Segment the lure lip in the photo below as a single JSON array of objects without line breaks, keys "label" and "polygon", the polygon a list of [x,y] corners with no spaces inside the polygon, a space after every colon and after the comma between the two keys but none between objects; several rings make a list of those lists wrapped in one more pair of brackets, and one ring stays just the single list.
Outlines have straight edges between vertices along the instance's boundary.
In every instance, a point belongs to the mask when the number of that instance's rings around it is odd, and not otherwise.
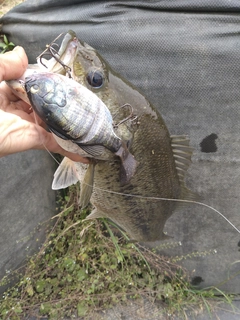
[{"label": "lure lip", "polygon": [[[24,101],[30,105],[30,102],[24,89],[24,84],[27,78],[39,73],[48,72],[49,67],[51,69],[55,65],[57,65],[57,62],[54,57],[51,59],[46,61],[47,65],[40,63],[40,56],[36,57],[38,64],[32,65],[28,65],[28,67],[21,77],[17,79],[6,81],[7,84],[15,95],[17,95],[20,99]],[[80,45],[84,47],[84,43],[77,38],[75,31],[69,30],[65,35],[59,50],[58,54],[62,62],[67,65],[74,60],[75,56],[80,48]],[[53,73],[58,73],[58,70],[56,68]],[[59,67],[62,68],[62,66]]]}]

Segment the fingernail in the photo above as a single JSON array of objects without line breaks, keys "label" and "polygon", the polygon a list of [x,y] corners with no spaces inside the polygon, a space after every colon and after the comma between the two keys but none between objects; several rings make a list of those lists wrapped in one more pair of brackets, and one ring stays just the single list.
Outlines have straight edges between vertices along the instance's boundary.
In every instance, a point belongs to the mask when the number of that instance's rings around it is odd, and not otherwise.
[{"label": "fingernail", "polygon": [[21,46],[18,46],[14,47],[13,51],[17,53],[18,53],[22,52],[23,48]]}]

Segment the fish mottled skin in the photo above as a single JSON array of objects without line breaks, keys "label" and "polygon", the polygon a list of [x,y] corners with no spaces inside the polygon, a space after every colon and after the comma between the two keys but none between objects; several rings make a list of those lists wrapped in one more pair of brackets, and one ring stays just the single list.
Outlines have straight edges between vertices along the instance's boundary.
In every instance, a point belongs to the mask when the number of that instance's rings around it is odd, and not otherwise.
[{"label": "fish mottled skin", "polygon": [[[110,111],[115,125],[114,132],[122,141],[126,142],[128,149],[137,161],[136,171],[128,183],[123,185],[120,180],[121,161],[119,157],[114,156],[106,160],[100,160],[88,166],[80,163],[75,163],[75,168],[81,183],[81,203],[86,205],[89,199],[84,199],[85,195],[91,196],[90,200],[93,205],[94,209],[87,219],[106,217],[110,219],[126,231],[132,240],[148,242],[152,241],[163,240],[167,238],[163,231],[167,219],[173,214],[177,207],[177,202],[173,201],[148,199],[145,197],[173,199],[186,199],[193,198],[193,194],[185,187],[184,180],[185,173],[191,161],[192,150],[189,146],[189,140],[184,136],[170,136],[164,121],[157,109],[132,85],[111,69],[107,62],[91,47],[87,44],[78,40],[72,31],[67,34],[66,50],[61,46],[61,53],[62,61],[65,61],[64,53],[72,46],[76,49],[72,61],[67,63],[71,69],[72,77],[79,83],[94,92],[104,103]],[[75,145],[70,141],[56,138],[60,145],[69,151],[78,152]],[[64,175],[63,165],[56,173],[55,179],[57,184],[57,176]],[[85,186],[93,180],[93,188],[84,192]],[[94,179],[86,178],[91,176],[94,167]]]}]

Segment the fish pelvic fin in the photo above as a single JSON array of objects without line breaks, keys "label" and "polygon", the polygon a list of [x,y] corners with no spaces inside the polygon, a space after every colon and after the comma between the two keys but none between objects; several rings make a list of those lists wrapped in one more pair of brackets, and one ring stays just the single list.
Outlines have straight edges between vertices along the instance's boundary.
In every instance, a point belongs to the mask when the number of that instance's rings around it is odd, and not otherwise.
[{"label": "fish pelvic fin", "polygon": [[83,180],[81,183],[80,199],[79,204],[81,208],[84,208],[89,204],[91,196],[93,191],[94,177],[95,166],[97,162],[95,160],[91,159],[86,172]]},{"label": "fish pelvic fin", "polygon": [[83,145],[79,143],[77,143],[80,147],[82,149],[89,154],[94,157],[98,157],[102,155],[105,149],[105,147],[101,145]]},{"label": "fish pelvic fin", "polygon": [[[191,157],[194,149],[193,148],[189,146],[190,139],[185,135],[174,135],[172,136],[171,137],[171,142],[173,153],[173,155],[179,180],[181,186],[181,190],[180,199],[185,200],[197,201],[201,199],[200,196],[188,189],[185,185],[185,175],[191,163]],[[180,206],[188,204],[183,202],[184,203],[179,203]]]},{"label": "fish pelvic fin", "polygon": [[137,164],[137,162],[134,157],[129,151],[125,143],[123,141],[122,144],[118,151],[114,154],[118,156],[119,156],[121,160],[120,173],[120,181],[121,185],[125,185],[125,184],[129,183],[130,179],[134,176],[136,170]]},{"label": "fish pelvic fin", "polygon": [[52,188],[53,190],[57,190],[65,188],[73,184],[76,184],[79,180],[79,179],[75,166],[75,162],[66,157],[65,157],[59,166],[54,174],[54,178],[52,184]]}]

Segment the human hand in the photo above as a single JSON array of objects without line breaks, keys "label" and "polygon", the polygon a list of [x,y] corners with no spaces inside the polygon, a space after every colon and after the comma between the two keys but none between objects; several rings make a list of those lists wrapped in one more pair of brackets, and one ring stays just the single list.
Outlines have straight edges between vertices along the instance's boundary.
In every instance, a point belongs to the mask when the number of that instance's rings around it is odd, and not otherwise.
[{"label": "human hand", "polygon": [[0,157],[15,153],[32,149],[47,149],[52,152],[60,154],[69,158],[74,161],[79,161],[85,163],[89,162],[87,158],[84,158],[76,154],[70,153],[60,147],[57,143],[52,134],[48,132],[43,128],[44,124],[33,112],[32,108],[25,102],[19,99],[11,90],[3,80],[17,79],[23,74],[26,69],[28,64],[28,60],[24,50],[22,47],[17,47],[12,51],[0,55]]}]

